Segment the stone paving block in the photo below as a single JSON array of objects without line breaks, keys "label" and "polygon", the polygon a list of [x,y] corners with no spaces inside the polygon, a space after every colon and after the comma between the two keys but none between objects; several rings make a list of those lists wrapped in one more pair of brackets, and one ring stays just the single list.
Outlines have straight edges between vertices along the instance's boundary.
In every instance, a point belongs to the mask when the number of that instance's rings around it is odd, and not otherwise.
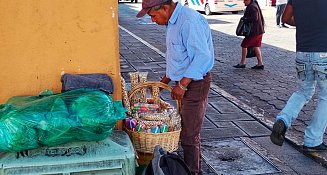
[{"label": "stone paving block", "polygon": [[126,61],[121,61],[120,63],[121,67],[120,65],[121,70],[131,69],[135,69],[131,66],[131,64]]},{"label": "stone paving block", "polygon": [[134,41],[136,42],[133,42],[132,46],[137,47],[143,46],[144,44],[140,42]]},{"label": "stone paving block", "polygon": [[[165,68],[163,68],[158,65],[158,67],[154,68],[152,68],[153,73],[154,72],[161,73],[163,77],[165,74]],[[157,80],[160,81],[160,80],[161,79]]]},{"label": "stone paving block", "polygon": [[[242,140],[248,145],[249,145],[260,154],[268,159],[274,165],[282,172],[276,174],[283,174],[281,175],[288,174],[294,174],[298,175],[291,167],[287,166],[283,160],[277,158],[273,153],[269,152],[259,143],[257,143],[255,139],[260,138],[268,138],[266,137],[262,137],[248,138],[243,137]],[[269,140],[270,142],[269,138],[266,140]],[[273,174],[275,174],[274,172]]]},{"label": "stone paving block", "polygon": [[122,73],[135,72],[136,70],[134,68],[130,67],[129,68],[121,69],[120,73],[121,72]]},{"label": "stone paving block", "polygon": [[[287,100],[291,97],[289,95],[281,93],[281,95],[276,97],[277,99],[283,101],[287,102]],[[285,104],[286,104],[286,103],[285,102]]]},{"label": "stone paving block", "polygon": [[226,128],[235,127],[236,125],[234,123],[230,122],[225,122],[227,121],[221,122],[213,122],[211,121],[216,127],[221,128]]},{"label": "stone paving block", "polygon": [[204,121],[202,125],[202,129],[213,129],[217,128],[213,123],[206,118],[204,118]]},{"label": "stone paving block", "polygon": [[121,76],[124,78],[126,83],[130,82],[130,77],[128,72],[121,72]]},{"label": "stone paving block", "polygon": [[246,120],[254,120],[251,116],[246,113],[242,113],[244,112],[240,113],[227,113],[223,114],[215,113],[208,113],[207,116],[210,120],[216,123],[224,121],[229,121]]},{"label": "stone paving block", "polygon": [[257,97],[262,100],[265,101],[271,100],[275,100],[277,98],[274,96],[272,96],[266,93],[260,92],[256,92],[258,93],[254,93],[253,96]]},{"label": "stone paving block", "polygon": [[[314,174],[319,175],[326,174],[327,171],[326,168],[315,162],[310,158],[300,153],[296,150],[291,147],[288,143],[284,143],[282,147],[272,144],[268,136],[266,137],[257,137],[252,139],[259,144],[267,150],[269,154],[273,154],[272,155],[280,160],[284,160],[285,165],[292,169],[296,170],[302,174]],[[287,169],[286,173],[283,169],[280,170],[283,170],[285,174],[288,174]]]},{"label": "stone paving block", "polygon": [[165,68],[166,68],[166,64],[158,64],[160,67]]},{"label": "stone paving block", "polygon": [[208,100],[209,104],[211,102],[215,102],[219,101],[223,102],[228,103],[229,101],[225,99],[225,98],[221,96],[217,97],[210,97],[209,95]]},{"label": "stone paving block", "polygon": [[120,52],[127,50],[129,49],[123,44],[120,44]]},{"label": "stone paving block", "polygon": [[146,65],[141,66],[137,66],[133,65],[133,68],[134,66],[136,70],[140,72],[147,70],[149,72],[153,72],[153,70],[151,69],[152,68]]},{"label": "stone paving block", "polygon": [[132,58],[136,58],[135,57],[135,54],[139,53],[139,48],[135,47],[132,46],[134,45],[131,45],[127,48],[129,48],[129,52],[130,50],[134,55]]},{"label": "stone paving block", "polygon": [[[129,58],[134,58],[134,53],[132,52],[128,49],[128,50],[121,51],[121,57],[126,58],[124,59]],[[126,62],[131,62],[129,61],[128,61]]]},{"label": "stone paving block", "polygon": [[220,101],[214,102],[210,102],[211,105],[215,108],[221,113],[242,113],[243,111],[235,105],[234,104],[230,102],[226,102],[227,100],[225,101]]},{"label": "stone paving block", "polygon": [[240,137],[247,136],[247,134],[237,127],[235,126],[233,127],[224,128],[210,129],[205,129],[201,130],[200,135],[201,133],[201,139],[218,139],[223,138]]},{"label": "stone paving block", "polygon": [[263,174],[276,173],[280,172],[275,166],[268,161],[261,155],[256,152],[240,140],[226,139],[227,140],[202,141],[201,148],[203,157],[206,162],[213,167],[217,174],[235,175],[256,174]]},{"label": "stone paving block", "polygon": [[138,66],[145,66],[145,63],[143,61],[136,59],[134,61],[130,61],[130,64],[135,67]]},{"label": "stone paving block", "polygon": [[165,101],[171,100],[171,93],[169,91],[163,90],[162,92],[161,90],[160,96],[161,94],[161,98]]},{"label": "stone paving block", "polygon": [[162,69],[157,63],[153,62],[149,63],[145,63],[145,66],[152,68],[150,69],[155,69],[159,68]]},{"label": "stone paving block", "polygon": [[235,121],[234,123],[244,131],[251,137],[263,136],[267,136],[271,134],[271,131],[267,128],[257,121]]},{"label": "stone paving block", "polygon": [[153,61],[151,58],[147,57],[142,57],[138,59],[142,60],[145,64],[146,64]]},{"label": "stone paving block", "polygon": [[154,72],[154,73],[148,75],[147,81],[156,81],[160,80],[161,74],[157,73]]},{"label": "stone paving block", "polygon": [[217,114],[220,112],[218,110],[213,107],[209,104],[208,105],[206,110],[206,114]]},{"label": "stone paving block", "polygon": [[208,98],[214,98],[218,96],[221,97],[221,95],[215,91],[211,89],[209,91]]},{"label": "stone paving block", "polygon": [[282,110],[285,105],[285,102],[280,100],[275,99],[277,100],[270,100],[266,102],[271,105],[272,105],[278,110]]},{"label": "stone paving block", "polygon": [[144,66],[140,67],[135,67],[138,72],[148,72],[149,74],[153,74],[153,73],[152,69],[146,66],[142,67]]}]

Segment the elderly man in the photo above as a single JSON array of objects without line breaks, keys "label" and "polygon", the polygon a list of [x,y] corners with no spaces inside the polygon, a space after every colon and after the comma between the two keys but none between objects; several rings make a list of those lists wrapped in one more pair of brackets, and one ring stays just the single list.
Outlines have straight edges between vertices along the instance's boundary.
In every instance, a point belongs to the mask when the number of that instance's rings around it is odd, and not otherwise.
[{"label": "elderly man", "polygon": [[214,64],[214,52],[210,27],[204,17],[197,12],[189,8],[183,6],[170,0],[143,0],[142,5],[142,9],[136,16],[141,17],[147,14],[151,17],[152,21],[158,24],[167,26],[166,31],[166,64],[167,62],[166,73],[160,81],[167,84],[171,81],[175,81],[176,83],[171,94],[173,99],[182,100],[182,111],[181,109],[182,123],[181,142],[184,153],[184,159],[193,174],[201,174],[200,132],[204,117],[207,105],[208,93],[210,88],[211,76],[210,71]]}]

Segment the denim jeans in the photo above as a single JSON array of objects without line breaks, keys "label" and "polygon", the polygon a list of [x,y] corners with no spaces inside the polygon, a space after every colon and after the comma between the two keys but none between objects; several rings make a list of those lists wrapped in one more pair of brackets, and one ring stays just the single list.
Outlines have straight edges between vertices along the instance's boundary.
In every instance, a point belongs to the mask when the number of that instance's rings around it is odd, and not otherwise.
[{"label": "denim jeans", "polygon": [[299,86],[297,91],[292,94],[285,107],[277,117],[277,120],[282,120],[285,124],[288,129],[292,121],[296,119],[303,106],[310,100],[315,92],[315,88],[317,84],[320,89],[319,99],[318,104],[316,108],[312,118],[305,130],[304,139],[304,145],[307,146],[312,147],[320,145],[323,141],[323,136],[326,128],[327,122],[327,53],[313,52],[296,52],[296,66],[299,82]]}]

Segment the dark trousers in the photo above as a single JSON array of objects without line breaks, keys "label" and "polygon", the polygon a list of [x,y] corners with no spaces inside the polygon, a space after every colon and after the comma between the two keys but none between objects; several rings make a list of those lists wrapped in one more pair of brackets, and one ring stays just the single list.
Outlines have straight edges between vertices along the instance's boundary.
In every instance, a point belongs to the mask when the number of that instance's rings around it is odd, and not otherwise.
[{"label": "dark trousers", "polygon": [[281,5],[277,5],[276,8],[277,8],[276,15],[276,24],[279,25],[280,25],[282,15],[285,9],[286,5],[287,4],[279,4]]},{"label": "dark trousers", "polygon": [[210,87],[211,78],[211,74],[209,72],[202,80],[198,81],[193,81],[188,85],[188,89],[185,94],[182,100],[182,107],[181,114],[182,120],[181,143],[183,149],[184,155],[184,160],[191,170],[192,174],[197,175],[201,170],[201,162],[200,133],[206,109],[208,102],[208,95]]}]

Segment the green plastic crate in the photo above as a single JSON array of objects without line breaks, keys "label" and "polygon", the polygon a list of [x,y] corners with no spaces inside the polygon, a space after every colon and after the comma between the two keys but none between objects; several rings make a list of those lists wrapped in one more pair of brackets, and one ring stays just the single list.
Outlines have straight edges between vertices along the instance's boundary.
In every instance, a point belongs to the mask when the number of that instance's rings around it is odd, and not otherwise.
[{"label": "green plastic crate", "polygon": [[0,175],[77,175],[134,175],[136,162],[134,149],[128,136],[125,132],[114,130],[112,134],[105,140],[94,142],[81,142],[69,143],[54,147],[44,147],[37,149],[28,151],[24,153],[7,153],[0,156]]}]

